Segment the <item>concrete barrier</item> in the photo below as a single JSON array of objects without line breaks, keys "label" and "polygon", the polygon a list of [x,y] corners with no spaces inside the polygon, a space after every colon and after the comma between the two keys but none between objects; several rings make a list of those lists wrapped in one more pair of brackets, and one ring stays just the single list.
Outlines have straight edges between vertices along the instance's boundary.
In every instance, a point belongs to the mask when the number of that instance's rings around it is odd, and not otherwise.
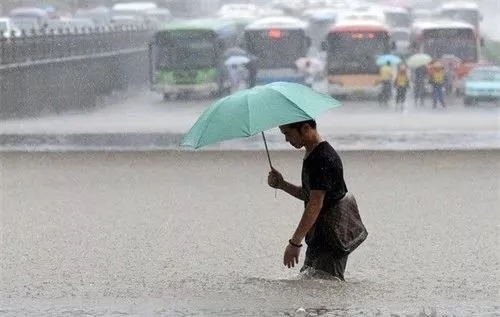
[{"label": "concrete barrier", "polygon": [[148,45],[152,32],[146,29],[126,29],[90,34],[73,34],[53,41],[47,36],[38,37],[36,36],[13,40],[0,37],[0,118],[4,119],[8,118],[31,117],[52,113],[59,113],[71,110],[86,110],[95,107],[98,99],[115,91],[124,90],[131,86],[146,86],[149,80],[148,57]]}]

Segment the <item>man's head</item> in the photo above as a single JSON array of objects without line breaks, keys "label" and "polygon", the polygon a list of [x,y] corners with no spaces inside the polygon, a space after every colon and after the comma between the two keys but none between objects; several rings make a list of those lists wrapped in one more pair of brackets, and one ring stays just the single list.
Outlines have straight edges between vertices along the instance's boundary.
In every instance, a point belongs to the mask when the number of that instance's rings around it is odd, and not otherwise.
[{"label": "man's head", "polygon": [[285,140],[293,146],[298,149],[302,148],[307,143],[314,139],[317,135],[316,126],[316,122],[313,120],[308,120],[306,121],[296,122],[280,126],[280,130],[285,136]]}]

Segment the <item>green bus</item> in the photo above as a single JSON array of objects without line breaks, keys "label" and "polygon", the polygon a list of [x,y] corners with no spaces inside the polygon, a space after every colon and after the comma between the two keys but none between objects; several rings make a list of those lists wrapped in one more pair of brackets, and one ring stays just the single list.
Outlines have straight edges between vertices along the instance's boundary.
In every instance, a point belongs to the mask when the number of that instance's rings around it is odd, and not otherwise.
[{"label": "green bus", "polygon": [[228,20],[199,19],[169,24],[164,28],[155,33],[153,41],[150,46],[150,77],[152,90],[163,94],[165,100],[173,96],[183,96],[193,93],[207,93],[211,95],[221,95],[230,90],[230,83],[227,70],[224,65],[224,53],[228,48],[236,46],[241,29],[236,21]]}]

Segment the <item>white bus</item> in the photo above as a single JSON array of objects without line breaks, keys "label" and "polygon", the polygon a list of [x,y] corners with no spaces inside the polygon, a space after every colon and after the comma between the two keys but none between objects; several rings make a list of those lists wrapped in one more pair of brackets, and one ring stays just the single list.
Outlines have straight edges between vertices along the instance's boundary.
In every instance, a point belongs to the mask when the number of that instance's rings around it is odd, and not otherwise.
[{"label": "white bus", "polygon": [[439,12],[442,17],[456,21],[461,21],[473,25],[476,29],[477,34],[479,34],[479,28],[482,17],[480,13],[479,8],[477,4],[473,2],[463,1],[457,1],[455,2],[449,2],[445,3],[440,7]]},{"label": "white bus", "polygon": [[258,84],[264,84],[276,81],[283,81],[305,83],[305,75],[297,72],[296,62],[299,58],[306,57],[308,53],[311,43],[311,39],[307,36],[308,23],[299,19],[287,16],[280,16],[278,17],[268,17],[257,20],[246,27],[244,37],[245,47],[248,52],[257,57],[258,69],[256,80]]}]

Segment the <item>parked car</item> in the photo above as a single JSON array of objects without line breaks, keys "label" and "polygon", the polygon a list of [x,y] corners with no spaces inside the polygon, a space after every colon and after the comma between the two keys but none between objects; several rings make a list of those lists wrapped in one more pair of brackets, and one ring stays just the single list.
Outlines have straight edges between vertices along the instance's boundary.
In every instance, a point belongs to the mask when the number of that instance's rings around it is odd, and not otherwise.
[{"label": "parked car", "polygon": [[90,19],[93,21],[96,26],[109,26],[111,23],[111,10],[105,7],[101,6],[102,7],[98,7],[89,9],[78,9],[75,14],[75,18],[79,18]]},{"label": "parked car", "polygon": [[147,13],[159,8],[154,2],[124,2],[122,3],[115,3],[112,8],[111,12],[112,16],[112,24],[116,25],[129,24],[147,24]]},{"label": "parked car", "polygon": [[171,21],[172,17],[170,10],[169,10],[165,8],[157,8],[155,9],[150,9],[145,11],[145,15],[146,25],[147,25],[155,29],[159,29],[161,28],[170,21]]},{"label": "parked car", "polygon": [[13,31],[15,36],[19,36],[21,35],[21,31],[14,24],[9,18],[0,17],[0,32],[3,36],[5,38],[10,38]]},{"label": "parked car", "polygon": [[9,17],[20,30],[24,30],[29,31],[33,29],[38,30],[46,27],[46,25],[49,19],[49,15],[48,12],[42,9],[34,7],[19,7],[9,12]]},{"label": "parked car", "polygon": [[226,4],[221,7],[217,13],[217,16],[221,17],[228,16],[235,16],[235,17],[239,15],[248,16],[257,16],[259,12],[258,7],[252,4],[241,4],[237,3],[235,4]]},{"label": "parked car", "polygon": [[96,25],[93,21],[89,19],[79,18],[61,18],[57,19],[52,19],[47,22],[46,28],[48,31],[53,30],[55,34],[65,33],[67,29],[71,33],[75,33],[75,28],[78,30],[77,33],[81,33],[83,30],[85,33],[89,32],[89,29],[94,29]]},{"label": "parked car", "polygon": [[474,105],[479,101],[494,101],[498,103],[500,100],[500,66],[481,66],[473,69],[468,76],[465,77],[465,85],[464,104],[467,106]]},{"label": "parked car", "polygon": [[144,20],[132,15],[114,15],[111,20],[111,25],[114,26],[139,26],[143,24]]}]

